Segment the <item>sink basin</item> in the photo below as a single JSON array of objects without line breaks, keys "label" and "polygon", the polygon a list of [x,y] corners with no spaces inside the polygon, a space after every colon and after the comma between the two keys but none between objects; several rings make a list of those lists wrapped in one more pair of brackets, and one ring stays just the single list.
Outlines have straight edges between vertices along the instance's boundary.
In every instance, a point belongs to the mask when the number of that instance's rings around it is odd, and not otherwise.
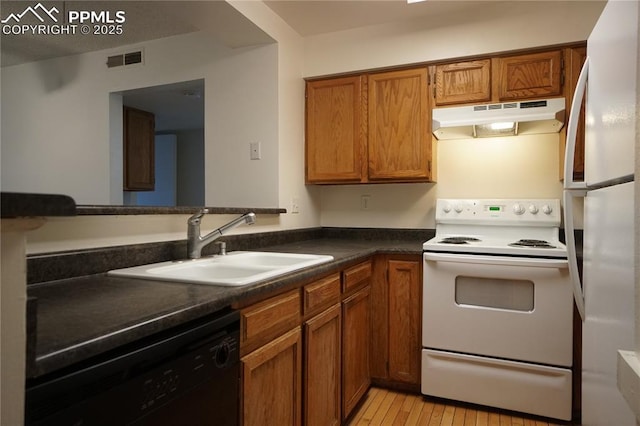
[{"label": "sink basin", "polygon": [[108,275],[158,280],[228,286],[239,286],[246,285],[333,260],[333,256],[271,252],[236,251],[223,256],[208,257],[194,260],[170,261],[109,271]]}]

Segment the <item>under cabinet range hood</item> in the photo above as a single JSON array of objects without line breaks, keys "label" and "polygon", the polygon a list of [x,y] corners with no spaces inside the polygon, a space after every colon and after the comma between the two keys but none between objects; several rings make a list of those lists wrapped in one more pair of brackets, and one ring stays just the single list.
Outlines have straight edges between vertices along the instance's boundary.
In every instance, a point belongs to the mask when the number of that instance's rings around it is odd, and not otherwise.
[{"label": "under cabinet range hood", "polygon": [[483,137],[509,136],[530,134],[557,133],[562,129],[565,121],[565,98],[553,98],[552,99],[477,105],[470,105],[457,107],[435,108],[432,113],[433,120],[432,131],[435,137],[440,140],[451,139],[463,139]]}]

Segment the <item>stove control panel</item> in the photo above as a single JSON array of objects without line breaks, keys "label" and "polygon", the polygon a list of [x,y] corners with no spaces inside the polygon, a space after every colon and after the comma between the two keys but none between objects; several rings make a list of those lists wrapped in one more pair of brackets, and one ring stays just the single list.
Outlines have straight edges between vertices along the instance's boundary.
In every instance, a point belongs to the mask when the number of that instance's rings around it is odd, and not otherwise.
[{"label": "stove control panel", "polygon": [[436,207],[436,223],[476,223],[480,224],[497,223],[537,224],[541,226],[559,226],[561,215],[560,199],[438,199]]}]

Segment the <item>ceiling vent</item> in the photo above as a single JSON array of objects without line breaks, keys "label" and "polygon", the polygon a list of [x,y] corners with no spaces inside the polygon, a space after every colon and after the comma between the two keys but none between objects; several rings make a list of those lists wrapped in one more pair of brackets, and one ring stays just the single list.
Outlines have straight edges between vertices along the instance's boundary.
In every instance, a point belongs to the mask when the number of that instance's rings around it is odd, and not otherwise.
[{"label": "ceiling vent", "polygon": [[110,68],[139,64],[143,62],[143,52],[141,51],[131,52],[107,57],[107,67]]}]

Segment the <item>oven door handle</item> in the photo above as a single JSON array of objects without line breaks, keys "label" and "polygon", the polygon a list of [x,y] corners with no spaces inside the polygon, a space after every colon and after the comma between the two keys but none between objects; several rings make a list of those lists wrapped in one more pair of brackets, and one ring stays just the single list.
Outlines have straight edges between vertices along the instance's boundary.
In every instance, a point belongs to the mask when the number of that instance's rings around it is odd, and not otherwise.
[{"label": "oven door handle", "polygon": [[536,258],[530,258],[499,256],[477,255],[462,254],[425,252],[424,257],[425,261],[448,262],[460,263],[481,264],[501,265],[508,266],[516,266],[535,267],[565,269],[568,268],[568,259]]}]

